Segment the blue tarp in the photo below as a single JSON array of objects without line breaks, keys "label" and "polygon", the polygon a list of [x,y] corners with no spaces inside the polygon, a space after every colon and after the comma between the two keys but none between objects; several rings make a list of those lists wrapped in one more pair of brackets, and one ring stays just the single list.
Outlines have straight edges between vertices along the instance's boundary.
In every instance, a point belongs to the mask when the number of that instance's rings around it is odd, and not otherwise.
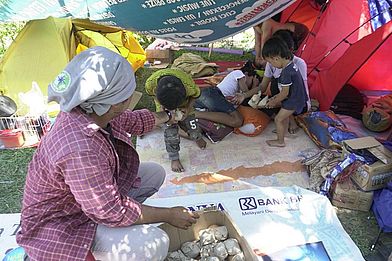
[{"label": "blue tarp", "polygon": [[392,5],[392,1],[390,0],[368,0],[369,10],[371,17],[374,17],[371,22],[373,31],[390,21],[392,17],[392,9],[391,11]]},{"label": "blue tarp", "polygon": [[94,21],[109,25],[118,26],[129,30],[151,35],[155,37],[177,42],[192,43],[196,44],[213,42],[238,33],[270,17],[288,7],[295,0],[56,0],[4,0],[0,5],[0,21],[22,21],[45,18],[49,16],[60,17],[89,18]]},{"label": "blue tarp", "polygon": [[389,182],[387,187],[381,190],[378,190],[374,192],[373,204],[372,209],[374,213],[378,223],[379,227],[385,232],[392,232],[392,181],[390,182]]}]

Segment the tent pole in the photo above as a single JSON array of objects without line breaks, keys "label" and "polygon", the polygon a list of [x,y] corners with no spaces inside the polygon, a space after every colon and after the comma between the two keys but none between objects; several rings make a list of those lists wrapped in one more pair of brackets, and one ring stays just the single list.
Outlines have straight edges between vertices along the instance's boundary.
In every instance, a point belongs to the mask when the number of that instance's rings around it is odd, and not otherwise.
[{"label": "tent pole", "polygon": [[210,60],[213,48],[213,43],[211,43],[209,44],[209,48],[208,59]]},{"label": "tent pole", "polygon": [[370,251],[374,251],[375,248],[377,244],[382,233],[382,229],[380,227],[379,232],[375,240],[371,246],[370,249]]}]

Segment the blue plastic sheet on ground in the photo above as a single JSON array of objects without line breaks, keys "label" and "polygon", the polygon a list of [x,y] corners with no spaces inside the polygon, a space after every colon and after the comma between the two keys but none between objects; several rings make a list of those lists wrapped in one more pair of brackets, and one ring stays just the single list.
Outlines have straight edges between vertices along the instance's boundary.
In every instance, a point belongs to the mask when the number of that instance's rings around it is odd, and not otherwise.
[{"label": "blue plastic sheet on ground", "polygon": [[374,196],[372,208],[373,211],[377,220],[379,227],[385,232],[392,232],[392,180],[390,183],[389,181],[387,188],[380,190],[375,191]]}]

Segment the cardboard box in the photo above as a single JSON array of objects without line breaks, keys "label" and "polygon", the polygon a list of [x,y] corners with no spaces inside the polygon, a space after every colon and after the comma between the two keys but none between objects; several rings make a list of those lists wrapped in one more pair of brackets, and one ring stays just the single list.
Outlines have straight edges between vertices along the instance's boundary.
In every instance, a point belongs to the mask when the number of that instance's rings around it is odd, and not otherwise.
[{"label": "cardboard box", "polygon": [[373,191],[368,192],[362,191],[353,183],[351,179],[349,179],[341,183],[338,183],[332,193],[332,198],[331,203],[335,206],[355,210],[365,211],[369,211],[372,204],[373,196]]},{"label": "cardboard box", "polygon": [[381,189],[387,186],[387,183],[392,180],[392,165],[386,165],[379,161],[378,161],[371,165],[362,165],[351,177],[352,179],[362,190],[367,191]]},{"label": "cardboard box", "polygon": [[373,137],[365,137],[347,140],[343,141],[343,149],[344,153],[347,153],[348,147],[352,149],[353,150],[359,150],[366,149],[376,157],[383,163],[388,165],[392,165],[392,153]]},{"label": "cardboard box", "polygon": [[173,62],[174,58],[174,51],[170,49],[159,50],[153,49],[146,49],[146,55],[148,62],[152,65],[155,63],[153,62],[159,61],[161,65],[162,64],[169,64]]},{"label": "cardboard box", "polygon": [[168,234],[170,241],[169,251],[171,252],[180,249],[181,245],[185,242],[191,241],[198,240],[198,232],[203,229],[205,229],[212,225],[226,226],[230,238],[236,238],[238,241],[242,250],[247,261],[258,260],[257,256],[254,253],[248,243],[239,230],[231,218],[226,211],[210,210],[212,211],[207,210],[200,213],[200,217],[195,225],[186,230],[179,229],[166,223],[160,225],[160,228],[164,230]]},{"label": "cardboard box", "polygon": [[390,180],[392,180],[392,153],[381,144],[377,140],[372,137],[364,137],[355,139],[347,140],[343,142],[343,155],[349,154],[349,150],[354,150],[366,149],[380,160],[371,165],[365,164],[358,169],[351,177],[354,182],[364,191],[368,191],[380,189],[385,187]]}]

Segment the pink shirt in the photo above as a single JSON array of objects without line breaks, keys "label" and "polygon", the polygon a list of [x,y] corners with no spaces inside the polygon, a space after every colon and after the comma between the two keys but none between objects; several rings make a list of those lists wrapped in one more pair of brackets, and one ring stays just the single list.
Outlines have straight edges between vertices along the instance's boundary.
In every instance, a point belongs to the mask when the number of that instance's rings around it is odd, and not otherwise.
[{"label": "pink shirt", "polygon": [[149,131],[153,128],[155,122],[153,114],[147,110],[127,111],[110,122],[115,144],[110,141],[108,133],[99,127],[85,114],[78,108],[68,113],[60,113],[52,129],[42,140],[30,163],[24,191],[23,203],[21,219],[22,229],[17,235],[17,243],[24,247],[31,260],[85,260],[94,238],[97,223],[112,227],[130,226],[140,217],[142,205],[126,195],[131,188],[137,186],[140,181],[137,177],[139,162],[138,154],[133,147],[128,133],[135,135],[139,135]]}]

